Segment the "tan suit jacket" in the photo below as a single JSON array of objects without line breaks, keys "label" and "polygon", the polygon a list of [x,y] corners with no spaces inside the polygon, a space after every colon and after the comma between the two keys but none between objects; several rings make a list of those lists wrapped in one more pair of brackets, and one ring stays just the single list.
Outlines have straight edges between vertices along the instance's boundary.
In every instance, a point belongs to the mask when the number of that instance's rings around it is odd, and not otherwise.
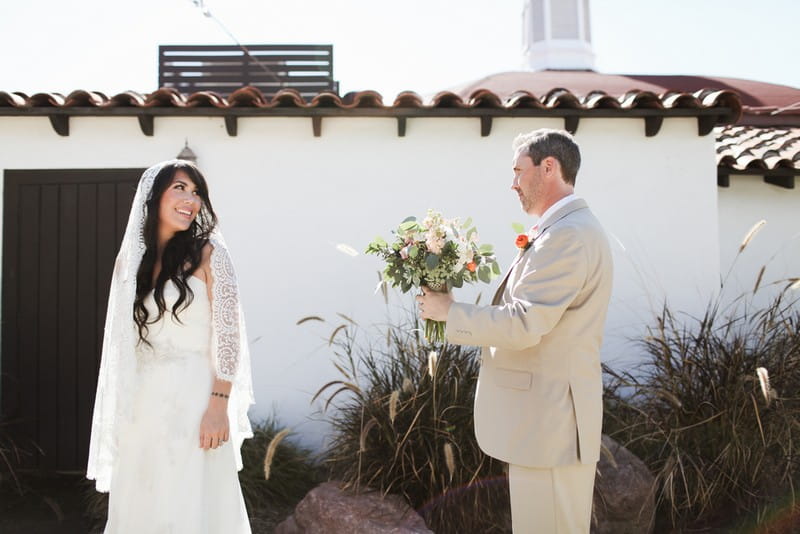
[{"label": "tan suit jacket", "polygon": [[575,199],[556,211],[527,250],[521,251],[503,280],[490,307],[454,302],[447,317],[447,338],[451,343],[484,346],[475,402],[475,430],[479,445],[490,456],[521,466],[546,468],[581,463],[591,463],[599,460],[602,419],[602,387],[600,349],[612,284],[612,260],[607,236],[583,199]]}]

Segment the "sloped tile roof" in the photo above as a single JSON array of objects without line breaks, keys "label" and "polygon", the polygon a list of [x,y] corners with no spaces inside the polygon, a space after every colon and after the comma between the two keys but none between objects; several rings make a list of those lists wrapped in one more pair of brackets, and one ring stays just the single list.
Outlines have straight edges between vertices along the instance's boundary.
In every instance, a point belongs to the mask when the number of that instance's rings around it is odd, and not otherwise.
[{"label": "sloped tile roof", "polygon": [[740,126],[715,127],[717,158],[718,167],[739,170],[753,170],[755,175],[764,170],[789,169],[795,171],[800,171],[800,127],[762,127]]},{"label": "sloped tile roof", "polygon": [[662,110],[666,116],[673,110],[699,110],[713,108],[725,108],[734,119],[741,113],[741,102],[735,93],[725,90],[699,90],[692,92],[666,92],[658,94],[649,91],[631,90],[616,96],[600,91],[593,91],[581,96],[563,88],[552,89],[540,95],[527,91],[516,91],[507,95],[495,93],[487,89],[478,89],[465,96],[451,91],[443,91],[426,100],[415,92],[402,92],[387,106],[379,93],[372,91],[351,92],[341,97],[333,92],[321,92],[308,102],[294,89],[285,89],[270,97],[265,96],[255,87],[243,87],[226,98],[213,92],[198,92],[186,95],[174,89],[163,88],[147,95],[129,91],[109,97],[99,92],[75,91],[66,96],[56,93],[39,93],[29,96],[23,93],[9,93],[0,91],[0,115],[5,109],[51,108],[65,110],[69,108],[94,108],[98,111],[111,108],[173,108],[177,109],[196,108],[230,109],[235,108],[275,109],[284,108],[312,109],[335,108],[345,110],[368,109],[399,110],[403,109],[430,110],[458,109],[463,110],[481,109],[496,110],[534,109],[543,111],[559,109],[624,111],[638,109]]},{"label": "sloped tile roof", "polygon": [[462,84],[450,89],[463,97],[479,89],[491,91],[501,99],[507,98],[516,91],[525,90],[537,94],[542,94],[554,87],[561,87],[580,98],[584,98],[598,91],[610,94],[624,94],[635,91],[660,95],[680,93],[694,93],[701,90],[732,91],[740,97],[744,115],[740,122],[753,124],[769,122],[782,122],[800,125],[800,88],[752,80],[709,76],[608,74],[591,71],[571,71],[545,70],[541,71],[514,71],[497,73]]}]

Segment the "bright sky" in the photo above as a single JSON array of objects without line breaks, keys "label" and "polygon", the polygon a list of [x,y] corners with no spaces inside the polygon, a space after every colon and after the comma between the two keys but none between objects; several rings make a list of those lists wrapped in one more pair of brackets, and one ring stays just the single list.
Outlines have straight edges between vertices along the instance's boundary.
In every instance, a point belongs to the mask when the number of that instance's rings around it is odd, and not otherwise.
[{"label": "bright sky", "polygon": [[[334,44],[334,72],[342,94],[354,90],[375,89],[390,103],[397,92],[408,89],[427,94],[496,72],[521,69],[522,0],[276,0],[205,0],[206,7],[244,44]],[[0,91],[68,93],[75,89],[99,90],[111,95],[128,89],[147,93],[157,88],[158,70],[157,56],[158,44],[233,44],[227,34],[188,0],[144,0],[124,2],[117,0],[0,0]],[[662,74],[701,74],[753,79],[800,87],[800,42],[796,38],[800,11],[800,0],[591,0],[591,24],[597,71],[609,73]]]}]

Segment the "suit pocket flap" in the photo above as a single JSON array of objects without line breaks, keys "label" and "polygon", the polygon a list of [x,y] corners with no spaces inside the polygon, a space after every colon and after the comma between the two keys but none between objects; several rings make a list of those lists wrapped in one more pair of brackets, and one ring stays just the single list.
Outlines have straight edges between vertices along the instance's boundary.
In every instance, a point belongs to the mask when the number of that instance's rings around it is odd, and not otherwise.
[{"label": "suit pocket flap", "polygon": [[495,370],[495,382],[498,386],[520,390],[530,390],[532,383],[532,374],[528,372],[499,368]]}]

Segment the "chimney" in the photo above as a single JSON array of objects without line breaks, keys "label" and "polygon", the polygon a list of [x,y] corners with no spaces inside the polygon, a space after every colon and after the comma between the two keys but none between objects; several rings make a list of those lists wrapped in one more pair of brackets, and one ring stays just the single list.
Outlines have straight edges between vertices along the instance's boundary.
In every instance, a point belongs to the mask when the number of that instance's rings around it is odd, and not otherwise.
[{"label": "chimney", "polygon": [[594,54],[592,49],[589,19],[589,0],[524,0],[523,17],[523,51],[525,59],[524,69],[533,70],[594,70]]}]

